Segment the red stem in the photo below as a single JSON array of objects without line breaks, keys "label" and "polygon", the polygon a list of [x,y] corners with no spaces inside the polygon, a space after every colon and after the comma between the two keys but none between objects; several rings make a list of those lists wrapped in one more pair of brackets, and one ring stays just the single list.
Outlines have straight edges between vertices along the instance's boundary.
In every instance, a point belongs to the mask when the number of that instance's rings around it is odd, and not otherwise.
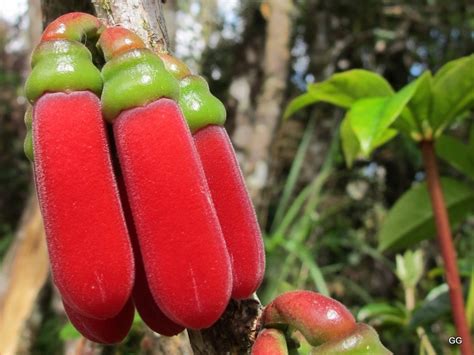
[{"label": "red stem", "polygon": [[462,355],[473,355],[472,342],[466,316],[463,299],[462,288],[457,263],[456,253],[454,248],[450,225],[447,211],[441,186],[433,142],[429,141],[422,141],[421,147],[431,201],[436,225],[438,241],[445,266],[446,281],[448,283],[454,321],[457,332],[457,336],[461,337],[463,341],[460,347]]}]

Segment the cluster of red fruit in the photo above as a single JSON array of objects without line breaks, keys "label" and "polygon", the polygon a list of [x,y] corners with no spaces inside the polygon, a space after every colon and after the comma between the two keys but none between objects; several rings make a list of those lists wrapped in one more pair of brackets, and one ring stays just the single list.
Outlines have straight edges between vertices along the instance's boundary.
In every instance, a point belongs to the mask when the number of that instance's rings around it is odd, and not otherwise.
[{"label": "cluster of red fruit", "polygon": [[[145,323],[156,332],[169,336],[177,334],[186,328],[199,329],[210,327],[221,317],[230,300],[248,298],[257,290],[263,278],[265,262],[263,244],[255,213],[246,189],[232,145],[223,126],[226,114],[223,104],[210,93],[204,78],[192,74],[184,64],[170,55],[150,51],[136,34],[121,27],[105,27],[96,17],[81,13],[71,13],[58,18],[47,27],[32,57],[32,72],[26,83],[26,94],[32,106],[26,114],[27,134],[24,150],[33,163],[38,197],[45,225],[54,281],[58,288],[70,321],[84,336],[95,342],[112,343],[121,341],[129,332],[136,309]],[[298,291],[280,295],[265,308],[256,328],[261,329],[252,350],[253,355],[286,355],[292,348],[287,341],[296,329],[313,348],[312,354],[388,354],[371,327],[356,323],[350,312],[336,301],[313,292]],[[102,58],[93,58],[87,46],[96,46]]]},{"label": "cluster of red fruit", "polygon": [[[104,344],[121,341],[130,329],[135,307],[145,323],[156,332],[170,336],[178,333],[185,328],[198,329],[209,327],[222,315],[231,298],[240,299],[250,297],[262,281],[265,262],[263,244],[255,213],[246,189],[232,145],[223,126],[226,114],[222,103],[210,93],[208,85],[202,77],[193,75],[183,63],[167,54],[158,54],[148,49],[137,35],[121,27],[105,27],[94,15],[71,13],[57,19],[47,27],[32,57],[32,72],[26,83],[26,92],[32,108],[27,115],[28,132],[24,149],[33,162],[37,191],[45,226],[53,277],[71,322],[87,338]],[[92,58],[89,48],[96,45],[102,58]],[[96,64],[106,61],[102,68]]]}]

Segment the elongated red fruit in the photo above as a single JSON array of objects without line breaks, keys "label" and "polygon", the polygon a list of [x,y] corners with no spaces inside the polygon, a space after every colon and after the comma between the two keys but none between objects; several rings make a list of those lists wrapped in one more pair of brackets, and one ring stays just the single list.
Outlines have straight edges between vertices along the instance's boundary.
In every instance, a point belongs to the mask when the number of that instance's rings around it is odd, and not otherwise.
[{"label": "elongated red fruit", "polygon": [[224,126],[226,115],[225,107],[210,91],[207,82],[200,76],[192,75],[184,63],[168,54],[159,54],[167,69],[180,81],[180,88],[179,105],[192,132],[197,150],[201,160],[214,204],[223,233],[231,260],[233,273],[233,282],[232,297],[236,299],[246,298],[256,291],[263,279],[265,266],[265,259],[263,241],[254,208],[251,201],[233,148]]},{"label": "elongated red fruit", "polygon": [[246,188],[232,144],[223,126],[211,125],[197,131],[194,135],[194,140],[204,169],[211,193],[212,198],[232,261],[233,277],[233,284],[232,297],[237,299],[249,297],[259,286],[264,276],[265,260],[263,242],[254,209]]},{"label": "elongated red fruit", "polygon": [[175,100],[179,94],[179,83],[165,68],[162,61],[152,52],[144,48],[144,44],[137,36],[122,28],[115,27],[104,30],[98,42],[107,61],[102,71],[104,82],[102,97],[104,117],[112,122],[118,155],[150,291],[159,308],[174,322],[188,328],[199,329],[211,326],[223,313],[230,298],[232,283],[230,262],[221,229],[212,202],[202,166],[190,132]]},{"label": "elongated red fruit", "polygon": [[98,343],[109,344],[113,344],[121,342],[127,335],[132,325],[134,316],[134,308],[133,303],[130,299],[121,311],[115,316],[113,318],[100,320],[86,317],[77,312],[77,311],[65,303],[63,303],[67,316],[76,329],[85,337],[90,340]]},{"label": "elongated red fruit", "polygon": [[148,281],[152,295],[165,314],[175,322],[188,328],[200,329],[211,326],[223,313],[229,300],[232,282],[230,263],[222,233],[211,201],[207,184],[192,138],[176,102],[168,99],[160,99],[143,107],[138,107],[122,112],[114,122],[113,127],[117,150],[135,225]]},{"label": "elongated red fruit", "polygon": [[287,345],[284,334],[280,331],[276,329],[263,329],[259,334],[255,342],[252,347],[251,355],[288,355],[288,350]]},{"label": "elongated red fruit", "polygon": [[54,281],[66,303],[77,312],[90,318],[105,319],[116,316],[124,306],[130,296],[134,278],[134,264],[132,251],[109,155],[109,148],[99,99],[92,92],[82,91],[69,93],[48,93],[41,96],[34,106],[33,119],[34,168],[39,200],[44,221]]},{"label": "elongated red fruit", "polygon": [[179,325],[172,321],[167,317],[156,303],[151,293],[146,276],[144,268],[142,264],[141,255],[136,258],[136,272],[135,285],[133,291],[133,299],[137,310],[145,324],[155,332],[165,336],[173,336],[178,334],[184,330],[183,326]]},{"label": "elongated red fruit", "polygon": [[183,331],[185,328],[177,324],[172,321],[164,314],[156,303],[152,295],[147,281],[135,228],[130,208],[126,194],[126,189],[123,181],[123,177],[120,174],[117,179],[123,209],[133,248],[135,259],[135,281],[132,294],[135,307],[141,318],[146,325],[155,332],[167,336],[173,336]]}]

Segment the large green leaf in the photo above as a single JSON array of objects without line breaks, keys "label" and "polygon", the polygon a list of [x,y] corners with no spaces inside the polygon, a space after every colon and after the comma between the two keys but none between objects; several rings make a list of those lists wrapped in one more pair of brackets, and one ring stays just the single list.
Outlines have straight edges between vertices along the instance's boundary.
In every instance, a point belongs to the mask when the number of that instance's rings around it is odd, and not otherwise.
[{"label": "large green leaf", "polygon": [[288,118],[298,111],[306,107],[319,101],[318,97],[312,93],[311,92],[307,92],[305,93],[300,95],[295,98],[291,101],[290,102],[286,108],[284,114],[284,119]]},{"label": "large green leaf", "polygon": [[416,126],[411,128],[423,136],[424,131],[428,129],[430,125],[429,120],[431,112],[432,92],[431,93],[432,80],[432,76],[430,71],[425,71],[417,80],[418,82],[416,91],[408,104],[408,108],[415,122],[414,122]]},{"label": "large green leaf", "polygon": [[355,102],[348,113],[348,118],[353,129],[359,141],[362,152],[367,156],[376,146],[376,142],[386,135],[386,131],[401,113],[416,91],[418,82],[415,81],[405,87],[397,93],[389,97],[384,97],[361,99]]},{"label": "large green leaf", "polygon": [[388,82],[380,75],[370,71],[359,69],[354,69],[345,72],[334,74],[326,81],[319,83],[312,84],[308,86],[308,91],[318,96],[321,101],[327,102],[344,108],[348,108],[356,101],[363,98],[374,97],[383,97],[393,95],[393,90]]},{"label": "large green leaf", "polygon": [[430,120],[433,128],[437,130],[437,134],[458,115],[474,105],[474,55],[461,58],[449,62],[438,71],[433,79],[432,91],[433,95],[433,101]]},{"label": "large green leaf", "polygon": [[[340,126],[340,133],[342,148],[347,167],[352,167],[353,163],[357,157],[364,156],[361,151],[359,142],[357,137],[353,129],[347,116],[347,114]],[[376,141],[374,141],[373,146],[374,149],[384,144],[393,138],[398,134],[398,130],[389,128],[384,131],[382,135],[378,137]]]},{"label": "large green leaf", "polygon": [[[379,250],[394,249],[399,249],[409,247],[417,243],[422,240],[435,236],[435,227],[430,200],[426,186],[426,183],[422,183],[407,191],[394,205],[387,215],[379,233]],[[474,189],[471,187],[452,179],[446,178],[442,178],[442,186],[446,204],[452,225],[462,220],[470,211],[474,209]]]},{"label": "large green leaf", "polygon": [[471,147],[462,143],[462,142],[455,138],[443,135],[436,140],[436,151],[439,156],[448,163],[461,172],[474,179],[474,150],[471,150]]},{"label": "large green leaf", "polygon": [[292,100],[285,110],[284,118],[287,118],[296,112],[309,105],[319,102],[326,102],[344,108],[348,108],[358,99],[370,97],[383,97],[392,95],[393,91],[389,83],[381,76],[370,71],[359,69],[355,69],[344,72],[335,74],[323,82],[308,85],[308,92],[301,95]]},{"label": "large green leaf", "polygon": [[393,138],[398,134],[398,130],[390,128],[388,128],[379,136],[377,138],[373,143],[373,147],[374,149],[379,147],[386,143]]}]

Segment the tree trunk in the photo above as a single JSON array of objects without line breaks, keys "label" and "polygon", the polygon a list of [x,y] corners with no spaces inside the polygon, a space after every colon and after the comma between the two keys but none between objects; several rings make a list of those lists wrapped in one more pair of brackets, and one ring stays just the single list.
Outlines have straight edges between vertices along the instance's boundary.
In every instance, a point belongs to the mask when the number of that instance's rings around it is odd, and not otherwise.
[{"label": "tree trunk", "polygon": [[120,25],[134,31],[145,43],[150,48],[159,51],[169,51],[169,41],[164,16],[163,3],[159,0],[112,0],[108,1],[92,0],[98,17],[102,18],[110,25]]},{"label": "tree trunk", "polygon": [[22,334],[33,311],[39,293],[46,281],[49,271],[49,266],[42,220],[36,198],[32,196],[29,200],[13,243],[2,265],[0,277],[0,355],[12,355],[17,354],[20,346],[24,342]]},{"label": "tree trunk", "polygon": [[291,34],[291,15],[293,7],[291,0],[270,0],[263,4],[262,12],[267,19],[267,24],[263,67],[264,79],[260,94],[257,101],[255,120],[251,123],[251,127],[245,126],[237,127],[234,136],[239,142],[241,136],[251,134],[244,152],[245,156],[242,162],[244,174],[248,185],[249,192],[256,206],[261,224],[265,224],[267,206],[262,196],[269,183],[269,178],[271,145],[277,127],[282,117],[282,107],[286,85],[290,54],[289,46]]}]

